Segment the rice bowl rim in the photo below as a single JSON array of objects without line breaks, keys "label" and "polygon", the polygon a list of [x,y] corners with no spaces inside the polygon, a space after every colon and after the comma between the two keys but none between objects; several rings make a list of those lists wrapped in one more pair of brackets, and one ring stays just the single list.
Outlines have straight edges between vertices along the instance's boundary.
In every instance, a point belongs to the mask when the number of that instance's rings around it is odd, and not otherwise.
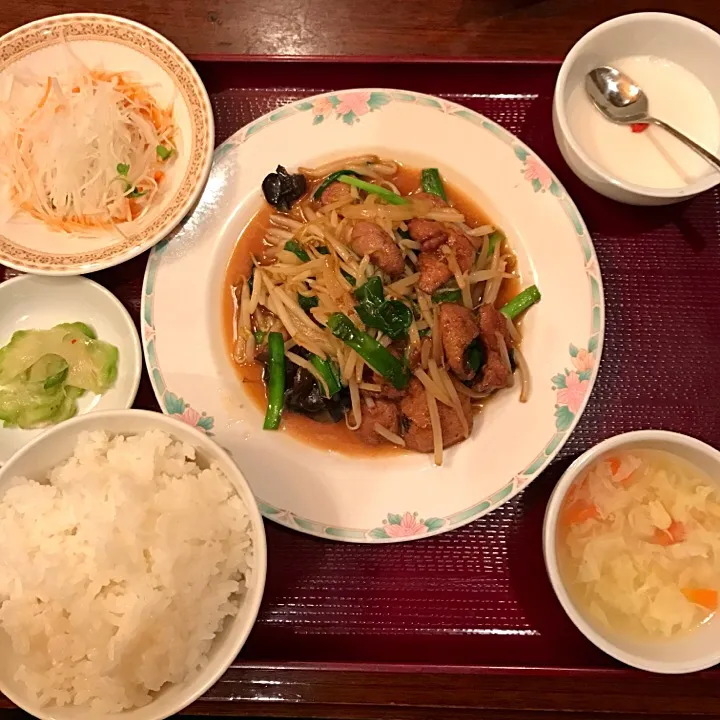
[{"label": "rice bowl rim", "polygon": [[[720,451],[696,438],[676,432],[661,430],[639,430],[620,434],[609,438],[590,448],[573,461],[558,481],[547,503],[543,524],[543,552],[546,570],[554,592],[564,611],[579,631],[591,642],[608,655],[628,665],[645,671],[666,674],[680,674],[704,670],[720,663],[720,646],[710,641],[708,629],[720,621],[716,614],[713,621],[678,637],[662,640],[648,639],[649,655],[628,651],[600,632],[587,620],[584,612],[577,608],[570,596],[558,565],[556,537],[559,513],[569,488],[591,465],[608,452],[628,449],[643,444],[677,455],[680,449],[704,458],[708,465],[713,465],[716,473],[715,477],[720,478]],[[696,659],[668,661],[655,657],[652,648],[669,648],[691,636],[703,642],[711,650],[699,650]]]},{"label": "rice bowl rim", "polygon": [[[200,671],[192,673],[186,681],[172,684],[163,690],[146,705],[111,714],[102,715],[93,713],[92,720],[107,718],[125,718],[133,720],[136,713],[142,713],[137,720],[162,720],[181,711],[200,697],[221,678],[239,654],[255,624],[265,588],[267,565],[267,548],[263,520],[251,490],[240,469],[227,452],[204,433],[174,418],[152,411],[131,409],[104,411],[75,417],[54,427],[18,451],[0,470],[0,500],[9,481],[16,476],[15,466],[27,456],[34,455],[38,458],[36,476],[63,462],[44,464],[42,448],[63,434],[68,435],[68,453],[65,461],[72,456],[80,432],[107,432],[113,435],[138,435],[154,430],[166,432],[173,440],[193,445],[200,459],[204,460],[213,454],[211,461],[217,464],[243,503],[250,522],[250,535],[253,545],[250,582],[241,600],[239,611],[225,622],[223,643],[228,647],[217,648],[217,637],[206,655],[208,662]],[[0,673],[0,692],[21,709],[43,720],[65,720],[69,718],[87,718],[88,708],[83,706],[54,706],[40,707],[35,701],[8,688],[4,677]],[[147,712],[166,691],[179,688],[180,700],[169,709],[158,714]],[[127,421],[127,430],[106,430],[104,424]],[[200,684],[185,696],[182,687],[194,681]],[[218,658],[212,658],[217,651],[223,653]],[[133,429],[133,424],[144,425],[140,428]],[[213,668],[213,659],[217,666]]]}]

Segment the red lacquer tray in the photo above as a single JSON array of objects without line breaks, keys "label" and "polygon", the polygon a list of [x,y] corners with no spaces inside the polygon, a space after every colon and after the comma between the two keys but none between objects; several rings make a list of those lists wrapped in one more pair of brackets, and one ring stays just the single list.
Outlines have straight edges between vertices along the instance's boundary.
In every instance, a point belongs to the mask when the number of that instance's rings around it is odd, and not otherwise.
[{"label": "red lacquer tray", "polygon": [[[570,712],[578,719],[611,712],[613,717],[713,715],[720,711],[720,670],[684,677],[656,677],[622,667],[589,644],[564,615],[545,576],[541,550],[541,525],[548,494],[571,459],[603,438],[632,429],[661,428],[685,432],[720,447],[720,388],[716,381],[720,361],[720,198],[717,189],[679,207],[642,209],[622,206],[599,197],[574,178],[560,157],[551,132],[551,97],[558,66],[553,63],[496,63],[327,61],[196,61],[213,101],[218,143],[252,119],[293,99],[333,89],[370,86],[404,88],[444,96],[491,117],[536,150],[564,182],[592,232],[603,274],[607,307],[607,335],[601,372],[587,412],[555,463],[526,490],[495,512],[462,529],[424,541],[398,545],[349,545],[316,539],[267,523],[269,563],[266,593],[256,625],[240,658],[216,686],[188,711],[202,714],[334,717],[457,717],[474,716],[514,718]],[[128,263],[93,276],[119,296],[137,320],[146,254]],[[158,409],[148,380],[144,375],[137,407]]]}]

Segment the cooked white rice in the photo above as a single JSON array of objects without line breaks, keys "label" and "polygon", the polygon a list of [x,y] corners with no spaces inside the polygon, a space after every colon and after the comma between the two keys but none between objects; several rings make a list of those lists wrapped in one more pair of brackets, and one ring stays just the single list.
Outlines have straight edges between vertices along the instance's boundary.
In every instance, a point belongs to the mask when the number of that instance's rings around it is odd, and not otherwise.
[{"label": "cooked white rice", "polygon": [[202,470],[195,461],[195,449],[155,430],[136,436],[110,436],[101,432],[81,434],[73,457],[40,482],[17,477],[0,501],[0,625],[8,634],[21,661],[16,675],[43,704],[90,706],[100,714],[147,704],[165,683],[180,683],[205,663],[213,639],[227,617],[236,614],[248,585],[253,553],[250,522],[245,506],[217,465]]}]

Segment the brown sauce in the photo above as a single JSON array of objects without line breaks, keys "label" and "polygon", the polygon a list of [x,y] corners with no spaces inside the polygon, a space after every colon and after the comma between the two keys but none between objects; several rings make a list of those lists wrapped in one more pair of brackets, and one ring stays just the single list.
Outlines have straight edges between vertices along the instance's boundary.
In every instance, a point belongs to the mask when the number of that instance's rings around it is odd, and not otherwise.
[{"label": "brown sauce", "polygon": [[[236,323],[234,293],[233,289],[241,278],[247,278],[252,266],[251,256],[261,256],[265,248],[264,239],[269,223],[269,217],[277,211],[266,204],[253,217],[241,233],[228,264],[225,276],[222,298],[222,324],[226,351],[246,394],[264,412],[267,402],[266,387],[262,380],[262,365],[257,362],[240,365],[233,360],[234,330]],[[337,423],[321,423],[301,414],[286,410],[283,414],[281,428],[303,442],[325,450],[331,449],[346,454],[371,456],[405,453],[405,449],[387,443],[376,446],[367,445],[341,421]],[[465,215],[467,225],[473,227],[493,223],[467,195],[445,181],[444,185],[449,203]],[[420,188],[421,170],[402,166],[393,181],[402,194],[408,194]],[[503,284],[496,304],[500,306],[516,295],[520,288],[520,280],[506,280]],[[310,185],[309,194],[313,193],[320,180]]]}]

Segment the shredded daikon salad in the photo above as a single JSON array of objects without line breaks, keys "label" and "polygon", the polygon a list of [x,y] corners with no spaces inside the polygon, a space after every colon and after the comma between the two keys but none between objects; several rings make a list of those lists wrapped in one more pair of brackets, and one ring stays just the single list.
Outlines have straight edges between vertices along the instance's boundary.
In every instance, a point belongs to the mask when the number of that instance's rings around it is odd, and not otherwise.
[{"label": "shredded daikon salad", "polygon": [[561,570],[572,595],[596,621],[607,627],[653,637],[666,638],[691,629],[706,621],[717,609],[720,580],[720,493],[716,484],[690,463],[669,453],[655,450],[638,450],[600,460],[568,492],[560,512],[558,542]]},{"label": "shredded daikon salad", "polygon": [[54,229],[68,232],[91,231],[137,220],[147,213],[159,196],[168,169],[177,154],[177,129],[173,119],[172,107],[161,108],[146,85],[129,74],[88,69],[75,61],[70,70],[47,76],[12,75],[0,97],[0,148],[4,188],[14,212],[25,211]]}]

